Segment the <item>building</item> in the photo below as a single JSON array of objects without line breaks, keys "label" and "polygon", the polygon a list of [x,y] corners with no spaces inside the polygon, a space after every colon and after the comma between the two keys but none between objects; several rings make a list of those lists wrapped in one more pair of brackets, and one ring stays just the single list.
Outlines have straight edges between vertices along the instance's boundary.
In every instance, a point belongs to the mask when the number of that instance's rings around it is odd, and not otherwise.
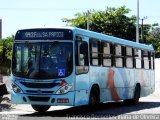
[{"label": "building", "polygon": [[0,40],[2,37],[2,19],[0,19]]}]

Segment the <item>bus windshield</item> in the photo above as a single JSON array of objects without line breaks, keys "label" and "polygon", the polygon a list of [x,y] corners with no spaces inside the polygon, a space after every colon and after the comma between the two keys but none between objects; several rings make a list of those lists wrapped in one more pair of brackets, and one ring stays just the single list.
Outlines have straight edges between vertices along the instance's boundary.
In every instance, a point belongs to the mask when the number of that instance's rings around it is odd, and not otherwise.
[{"label": "bus windshield", "polygon": [[13,49],[13,56],[12,69],[13,73],[15,76],[27,78],[32,79],[50,79],[61,78],[66,77],[70,75],[73,69],[73,47],[72,42],[50,42],[46,43],[15,43]]}]

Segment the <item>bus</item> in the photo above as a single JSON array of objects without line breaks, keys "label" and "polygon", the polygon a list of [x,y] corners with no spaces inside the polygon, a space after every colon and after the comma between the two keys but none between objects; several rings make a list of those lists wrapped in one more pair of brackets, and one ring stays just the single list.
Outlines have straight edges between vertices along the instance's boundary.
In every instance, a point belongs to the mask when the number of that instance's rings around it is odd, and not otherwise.
[{"label": "bus", "polygon": [[11,75],[11,102],[15,104],[30,104],[35,111],[41,112],[45,112],[52,106],[77,106],[88,105],[89,107],[94,109],[100,103],[105,103],[109,101],[123,101],[132,104],[136,104],[139,102],[139,98],[147,96],[153,93],[155,89],[155,70],[154,62],[155,58],[154,56],[155,52],[152,45],[147,45],[123,39],[103,34],[74,27],[64,27],[60,28],[34,28],[18,30],[15,35],[13,49]]}]

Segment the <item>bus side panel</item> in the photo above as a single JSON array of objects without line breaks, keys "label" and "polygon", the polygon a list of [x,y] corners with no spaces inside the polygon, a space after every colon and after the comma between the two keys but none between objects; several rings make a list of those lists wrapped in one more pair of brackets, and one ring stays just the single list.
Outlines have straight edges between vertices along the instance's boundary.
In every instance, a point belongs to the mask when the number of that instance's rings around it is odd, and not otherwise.
[{"label": "bus side panel", "polygon": [[91,67],[90,70],[90,80],[91,84],[98,84],[100,88],[100,101],[102,102],[111,101],[115,101],[125,99],[129,99],[133,97],[134,89],[134,69],[115,68],[102,67],[101,69],[100,69],[96,67]]},{"label": "bus side panel", "polygon": [[134,73],[134,69],[122,68],[115,68],[114,71],[115,75],[114,73],[114,81],[115,87],[117,91],[118,96],[119,94],[119,99],[124,100],[124,99],[128,99],[132,98],[133,94],[134,80],[134,76],[135,78]]},{"label": "bus side panel", "polygon": [[117,101],[120,100],[132,98],[133,94],[134,78],[134,69],[117,68],[110,68],[108,69],[107,84],[107,93],[109,89],[110,96],[107,96],[107,100]]},{"label": "bus side panel", "polygon": [[101,75],[98,77],[100,77],[99,80],[100,78],[99,82],[100,80],[99,84],[101,93],[100,94],[100,100],[101,102],[105,102],[108,101],[106,100],[111,101],[111,95],[109,89],[107,88],[107,84],[108,74],[109,68],[107,67],[102,67],[101,71]]},{"label": "bus side panel", "polygon": [[88,104],[89,92],[89,73],[85,74],[76,75],[75,84],[75,106],[85,105]]},{"label": "bus side panel", "polygon": [[[90,69],[90,92],[91,90],[93,85],[96,84],[99,86],[100,90],[100,97],[101,95],[101,91],[102,85],[101,87],[102,79],[104,76],[101,75],[103,75],[102,72],[102,67],[96,66],[91,66]],[[103,71],[103,73],[104,73],[104,72]],[[105,84],[104,83],[104,85],[105,85]]]},{"label": "bus side panel", "polygon": [[101,67],[91,66],[90,69],[90,91],[93,84],[95,84],[99,85],[100,91],[100,102],[106,102],[107,100],[111,100],[111,95],[109,91],[109,89],[107,89],[107,85],[108,71],[109,68],[107,67]]},{"label": "bus side panel", "polygon": [[[155,82],[154,71],[141,69],[137,69],[119,68],[103,68],[103,70],[101,71],[106,71],[106,73],[101,73],[104,74],[100,76],[103,76],[100,83],[101,89],[101,102],[111,101],[115,101],[120,100],[129,99],[133,98],[135,90],[135,87],[137,83],[140,83],[141,87],[141,97],[146,96],[154,92],[155,86]],[[104,88],[105,86],[106,85],[106,89]],[[105,83],[106,80],[106,84]]]},{"label": "bus side panel", "polygon": [[155,90],[155,71],[153,70],[151,70],[151,78],[150,76],[151,80],[151,92],[152,94]]},{"label": "bus side panel", "polygon": [[136,69],[135,72],[135,77],[136,75],[135,80],[135,86],[136,84],[136,83],[140,83],[141,89],[141,97],[147,96],[147,95],[151,94],[154,90],[153,91],[154,87],[152,87],[152,84],[155,84],[153,83],[154,81],[154,74],[150,72],[152,71],[150,70],[140,69]]}]

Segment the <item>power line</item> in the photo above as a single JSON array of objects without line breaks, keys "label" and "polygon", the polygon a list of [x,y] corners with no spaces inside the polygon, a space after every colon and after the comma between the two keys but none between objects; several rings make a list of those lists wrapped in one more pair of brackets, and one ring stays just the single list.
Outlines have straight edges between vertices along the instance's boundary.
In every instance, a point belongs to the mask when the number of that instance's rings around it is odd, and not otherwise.
[{"label": "power line", "polygon": [[25,11],[25,10],[29,11],[27,10],[32,10],[36,11],[39,10],[37,11],[42,10],[49,10],[62,11],[78,11],[76,10],[80,11],[78,10],[83,11],[81,10],[85,11],[89,9],[87,8],[0,8],[0,10],[13,10],[17,11],[21,10]]}]

